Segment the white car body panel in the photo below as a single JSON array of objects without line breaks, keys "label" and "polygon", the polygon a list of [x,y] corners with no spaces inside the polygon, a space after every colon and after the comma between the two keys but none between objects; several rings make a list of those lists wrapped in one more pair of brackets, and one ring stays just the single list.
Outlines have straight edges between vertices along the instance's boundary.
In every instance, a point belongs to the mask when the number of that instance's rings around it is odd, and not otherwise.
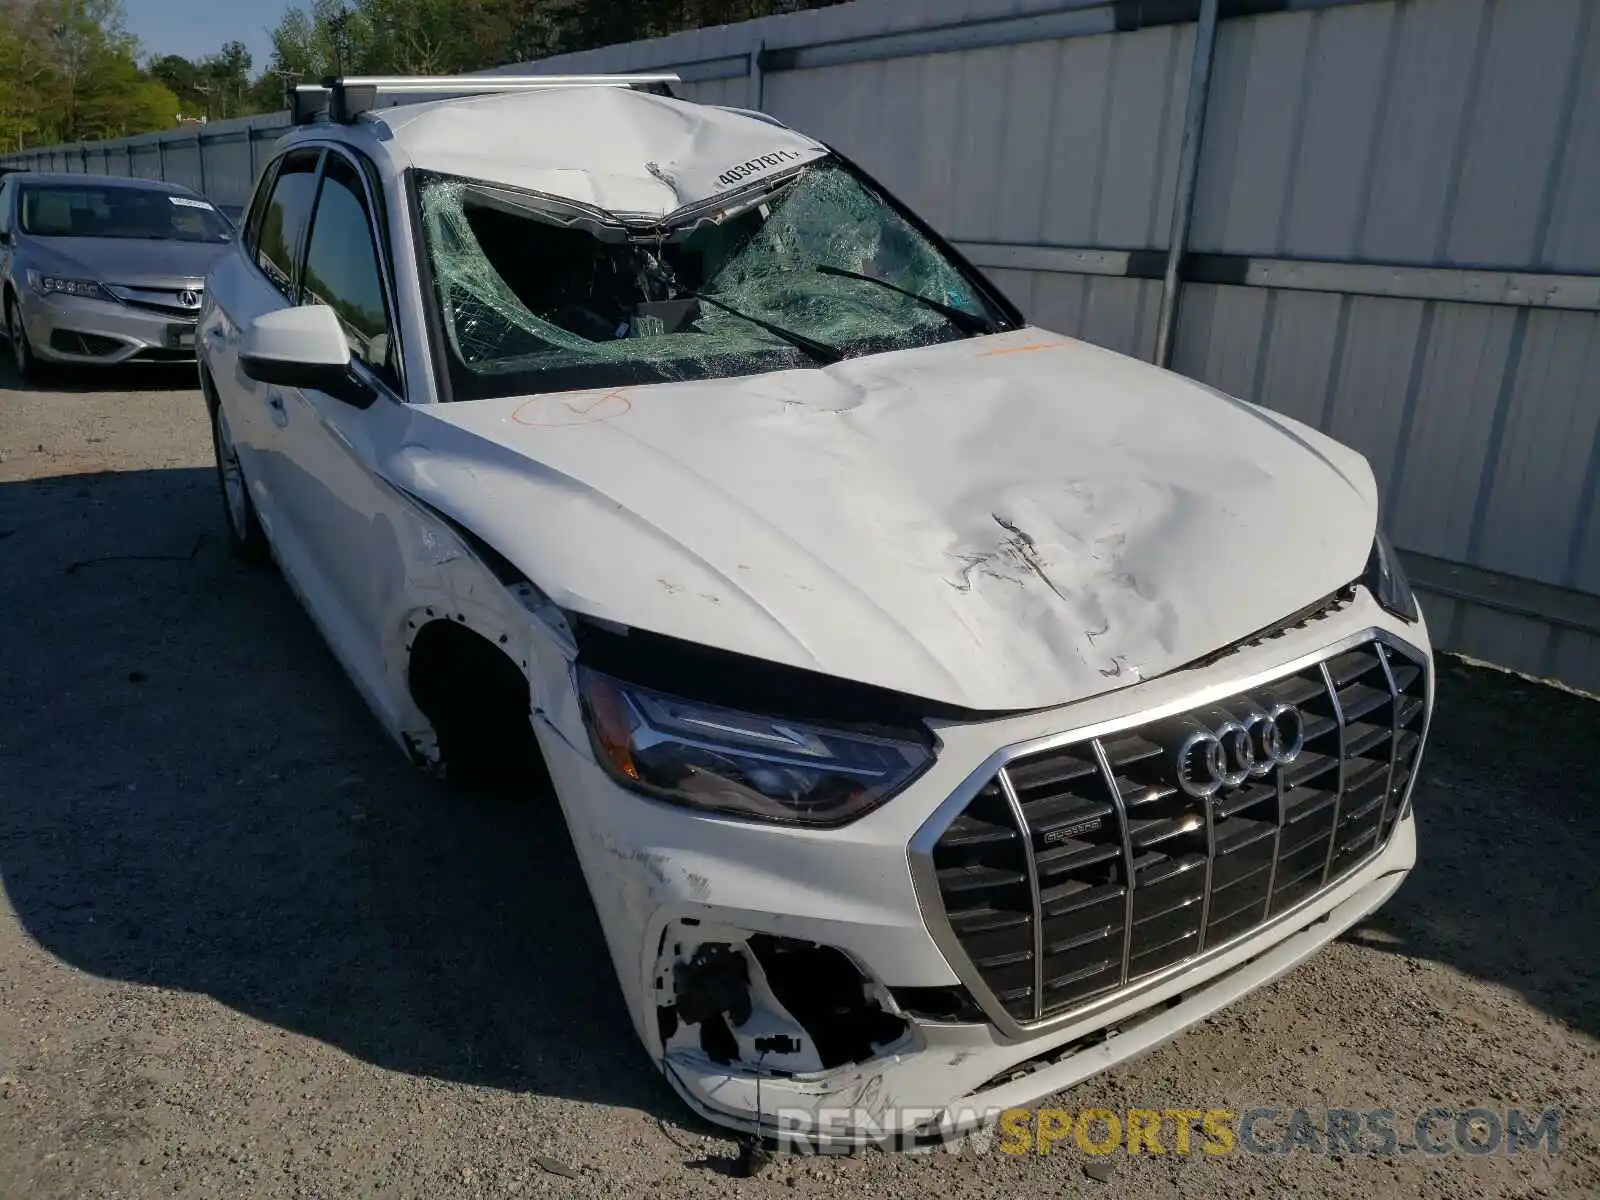
[{"label": "white car body panel", "polygon": [[1371,548],[1377,494],[1365,462],[1322,436],[1180,378],[1089,345],[1032,328],[992,337],[848,360],[826,369],[437,406],[429,414],[474,438],[431,433],[392,464],[396,480],[463,522],[510,558],[563,609],[982,712],[1048,707],[1156,676],[1243,637],[1335,591],[1359,574]]},{"label": "white car body panel", "polygon": [[[1216,701],[1355,639],[1383,636],[1428,660],[1426,627],[1394,617],[1361,588],[1332,614],[1186,669],[1348,586],[1364,572],[1377,524],[1377,488],[1362,456],[1297,423],[1144,364],[1035,328],[868,356],[810,370],[441,404],[404,175],[417,166],[553,192],[615,211],[667,213],[716,193],[734,167],[779,173],[825,152],[817,142],[751,118],[604,88],[411,105],[352,125],[300,129],[282,144],[344,144],[370,158],[383,186],[405,393],[360,410],[316,392],[263,387],[239,369],[239,330],[283,300],[236,246],[211,273],[201,323],[201,365],[234,429],[251,495],[283,571],[389,734],[420,764],[438,761],[437,735],[409,690],[409,649],[429,622],[452,621],[497,646],[528,680],[532,722],[592,895],[630,1014],[647,1053],[697,1111],[729,1126],[849,1141],[941,1126],[954,1131],[1075,1081],[1180,1030],[1297,962],[1386,899],[1415,859],[1413,820],[1402,816],[1384,849],[1286,916],[1159,979],[1017,1036],[990,1023],[909,1021],[903,1038],[868,1061],[823,1071],[808,1046],[787,1055],[755,1052],[755,1037],[800,1027],[752,965],[754,1012],[735,1032],[740,1059],[721,1065],[658,1023],[674,969],[696,946],[768,934],[834,946],[858,967],[884,1011],[899,1012],[890,990],[968,983],[932,931],[939,899],[919,892],[910,846],[993,773],[996,753],[1034,740]],[[967,715],[929,721],[939,752],[928,770],[888,802],[838,829],[777,826],[694,811],[624,790],[596,762],[576,689],[574,622],[582,617],[885,689]],[[1122,1032],[1001,1087],[995,1078],[1108,1027]],[[529,581],[508,585],[483,559],[479,538]]]}]

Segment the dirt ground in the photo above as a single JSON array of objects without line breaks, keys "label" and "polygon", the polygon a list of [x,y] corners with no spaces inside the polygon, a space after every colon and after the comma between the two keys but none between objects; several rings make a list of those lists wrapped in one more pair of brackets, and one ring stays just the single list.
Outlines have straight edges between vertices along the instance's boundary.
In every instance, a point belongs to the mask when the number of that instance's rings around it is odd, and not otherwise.
[{"label": "dirt ground", "polygon": [[1068,1142],[1045,1158],[973,1153],[779,1160],[754,1180],[731,1174],[732,1141],[691,1119],[635,1044],[564,829],[549,808],[465,800],[413,772],[386,743],[275,572],[237,567],[226,552],[202,401],[184,377],[27,390],[0,393],[0,1197],[662,1196],[836,1194],[856,1196],[1578,1197],[1600,1195],[1600,702],[1441,659],[1440,706],[1418,798],[1422,862],[1390,905],[1304,966],[1146,1058],[1082,1085],[1060,1102],[1070,1107],[1392,1107],[1404,1120],[1431,1107],[1563,1109],[1558,1156],[1123,1156],[1094,1165]]}]

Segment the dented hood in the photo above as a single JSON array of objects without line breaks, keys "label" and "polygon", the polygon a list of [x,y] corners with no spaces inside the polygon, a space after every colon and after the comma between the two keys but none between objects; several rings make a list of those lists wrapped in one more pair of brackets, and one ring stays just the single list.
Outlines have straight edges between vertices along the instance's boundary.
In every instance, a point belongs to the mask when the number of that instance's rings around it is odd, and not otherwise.
[{"label": "dented hood", "polygon": [[410,440],[385,467],[392,479],[484,537],[564,609],[978,711],[1054,706],[1156,676],[1263,628],[1358,577],[1370,551],[1376,520],[1375,484],[1363,458],[1304,427],[1181,378],[1074,340],[1029,330],[807,369],[741,378],[442,405],[416,410]]}]

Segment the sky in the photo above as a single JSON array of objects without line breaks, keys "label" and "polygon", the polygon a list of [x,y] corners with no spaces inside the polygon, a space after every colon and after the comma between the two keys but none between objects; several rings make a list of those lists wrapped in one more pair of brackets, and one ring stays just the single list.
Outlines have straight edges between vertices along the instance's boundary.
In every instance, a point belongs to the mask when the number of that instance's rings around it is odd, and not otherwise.
[{"label": "sky", "polygon": [[141,42],[141,55],[177,54],[195,59],[215,52],[228,40],[241,40],[252,54],[252,74],[257,74],[268,65],[271,57],[270,29],[274,28],[292,0],[124,0],[127,27]]}]

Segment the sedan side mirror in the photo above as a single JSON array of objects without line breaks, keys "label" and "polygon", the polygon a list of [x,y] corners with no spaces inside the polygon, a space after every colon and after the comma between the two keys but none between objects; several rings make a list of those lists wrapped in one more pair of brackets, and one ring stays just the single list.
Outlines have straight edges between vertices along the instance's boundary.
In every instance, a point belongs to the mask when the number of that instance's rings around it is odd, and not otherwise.
[{"label": "sedan side mirror", "polygon": [[376,398],[376,391],[355,373],[343,327],[331,306],[312,304],[266,312],[244,328],[240,346],[240,366],[245,375],[262,383],[319,391],[359,408],[369,407]]}]

